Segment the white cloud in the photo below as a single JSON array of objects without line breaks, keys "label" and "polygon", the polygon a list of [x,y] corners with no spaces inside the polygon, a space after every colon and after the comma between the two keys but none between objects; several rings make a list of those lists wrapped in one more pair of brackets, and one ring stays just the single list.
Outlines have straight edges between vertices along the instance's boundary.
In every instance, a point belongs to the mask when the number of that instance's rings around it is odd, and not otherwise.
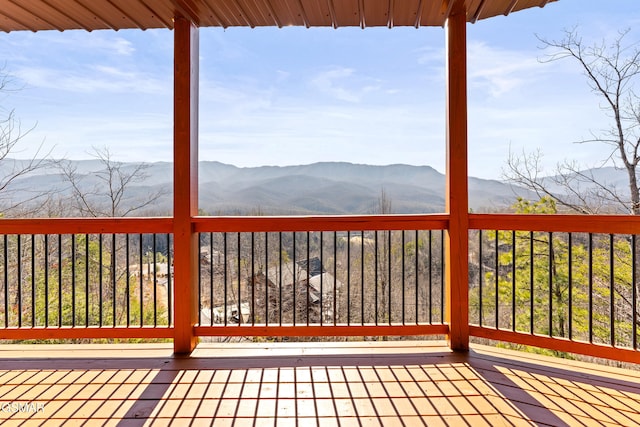
[{"label": "white cloud", "polygon": [[356,75],[355,70],[351,68],[340,67],[336,67],[329,70],[321,72],[311,79],[311,84],[319,91],[339,100],[354,103],[360,102],[365,95],[380,89],[380,85],[372,79],[363,77]]},{"label": "white cloud", "polygon": [[[67,55],[71,53],[90,53],[96,55],[109,56],[130,57],[134,55],[136,51],[134,44],[125,36],[102,31],[98,31],[90,33],[83,31],[66,31],[63,33],[45,32],[37,33],[20,33],[12,34],[8,41],[13,47],[22,50],[27,50],[32,53],[38,52],[44,55],[54,55],[63,52]],[[125,31],[121,34],[131,34]]]},{"label": "white cloud", "polygon": [[431,65],[438,68],[442,68],[444,65],[444,61],[446,52],[444,48],[438,48],[431,46],[424,46],[414,52],[417,56],[417,60],[418,64],[423,65]]},{"label": "white cloud", "polygon": [[25,82],[27,86],[37,88],[52,89],[64,91],[84,93],[106,92],[113,93],[170,93],[172,87],[170,79],[165,80],[139,72],[125,70],[110,66],[96,65],[84,67],[82,70],[60,69],[41,67],[26,67],[16,70],[15,75]]},{"label": "white cloud", "polygon": [[471,41],[468,47],[468,75],[470,85],[485,90],[491,97],[499,97],[513,90],[529,84],[533,81],[539,79],[541,73],[546,71],[545,65],[538,61],[535,53],[502,49],[491,46],[483,42]]},{"label": "white cloud", "polygon": [[[117,36],[109,35],[103,32],[93,32],[88,35],[84,32],[74,32],[72,36],[68,37],[57,37],[49,39],[52,44],[59,45],[56,47],[77,52],[92,52],[93,54],[112,55],[123,57],[128,57],[133,56],[136,50],[133,44],[128,40],[121,36]],[[54,45],[52,48],[56,48]]]}]

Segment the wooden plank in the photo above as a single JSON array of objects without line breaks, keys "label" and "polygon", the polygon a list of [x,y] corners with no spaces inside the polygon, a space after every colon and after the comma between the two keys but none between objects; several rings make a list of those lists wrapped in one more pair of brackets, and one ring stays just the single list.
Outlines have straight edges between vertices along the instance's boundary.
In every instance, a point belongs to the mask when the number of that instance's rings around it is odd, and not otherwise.
[{"label": "wooden plank", "polygon": [[628,215],[568,215],[502,214],[470,214],[469,219],[469,228],[474,229],[499,230],[573,232],[580,232],[624,234],[640,234],[640,217]]},{"label": "wooden plank", "polygon": [[448,225],[448,215],[444,214],[436,215],[380,215],[358,216],[307,216],[271,217],[267,216],[259,217],[198,217],[193,219],[196,232],[266,232],[321,231],[380,230],[439,230],[446,229]]},{"label": "wooden plank", "polygon": [[175,327],[174,348],[176,353],[189,353],[196,347],[197,339],[193,333],[193,327],[197,321],[198,258],[198,236],[193,230],[191,218],[198,213],[198,76],[199,50],[199,30],[193,23],[182,17],[177,17],[175,21],[174,40],[174,205],[174,301]]},{"label": "wooden plank", "polygon": [[25,219],[0,219],[0,234],[88,234],[165,233],[171,233],[173,229],[173,218],[161,217],[155,218],[47,218]]},{"label": "wooden plank", "polygon": [[455,3],[446,22],[447,90],[447,144],[446,175],[446,211],[449,215],[449,228],[446,234],[445,247],[446,321],[450,326],[449,343],[453,350],[467,350],[469,342],[468,321],[468,185],[467,158],[467,98],[466,69],[466,13],[464,1],[454,0]]},{"label": "wooden plank", "polygon": [[237,326],[195,326],[194,331],[197,336],[268,336],[311,337],[334,336],[407,336],[430,335],[446,335],[449,331],[448,325],[368,325],[352,326],[346,325],[312,326],[258,326],[239,325]]},{"label": "wooden plank", "polygon": [[10,345],[0,349],[0,394],[5,401],[32,401],[45,403],[45,412],[12,415],[5,423],[42,423],[52,419],[74,424],[99,423],[108,419],[113,423],[135,424],[141,419],[150,419],[155,424],[175,424],[180,419],[209,424],[212,418],[229,425],[252,423],[275,425],[286,424],[350,425],[373,423],[377,425],[636,425],[640,424],[640,409],[637,404],[640,390],[633,371],[615,369],[632,377],[609,381],[604,367],[576,362],[587,374],[577,374],[568,362],[564,368],[547,368],[555,359],[500,349],[483,349],[474,344],[468,356],[451,352],[430,342],[389,342],[351,343],[220,343],[200,346],[189,359],[172,357],[170,348],[159,345],[50,345],[36,346]]}]

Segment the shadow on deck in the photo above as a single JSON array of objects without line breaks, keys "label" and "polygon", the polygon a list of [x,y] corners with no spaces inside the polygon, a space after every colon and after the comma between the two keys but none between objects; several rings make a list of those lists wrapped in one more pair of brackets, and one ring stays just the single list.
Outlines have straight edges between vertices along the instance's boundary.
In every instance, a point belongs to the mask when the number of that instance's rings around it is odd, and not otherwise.
[{"label": "shadow on deck", "polygon": [[477,427],[483,425],[640,425],[640,371],[631,371],[474,345],[468,354],[453,353],[442,343],[387,342],[383,343],[201,344],[189,358],[173,357],[171,345],[69,345],[47,346],[7,345],[0,347],[0,425],[7,426],[43,423],[47,425],[95,425],[132,426],[177,424],[181,425],[248,426],[424,426],[445,425]]}]

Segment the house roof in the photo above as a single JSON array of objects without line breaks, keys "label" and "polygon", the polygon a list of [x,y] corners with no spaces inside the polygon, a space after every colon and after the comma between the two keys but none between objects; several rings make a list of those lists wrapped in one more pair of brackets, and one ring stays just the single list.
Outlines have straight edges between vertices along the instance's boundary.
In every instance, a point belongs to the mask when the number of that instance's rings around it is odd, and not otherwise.
[{"label": "house roof", "polygon": [[[401,26],[443,26],[455,0],[0,0],[0,30],[7,32],[25,30],[33,31],[82,29],[90,31],[101,29],[130,29],[173,28],[173,17],[182,16],[203,27],[213,26],[224,27],[245,26],[249,27],[268,26],[344,27]],[[467,0],[467,20],[471,22],[534,7],[543,7],[548,3],[558,0]]]}]

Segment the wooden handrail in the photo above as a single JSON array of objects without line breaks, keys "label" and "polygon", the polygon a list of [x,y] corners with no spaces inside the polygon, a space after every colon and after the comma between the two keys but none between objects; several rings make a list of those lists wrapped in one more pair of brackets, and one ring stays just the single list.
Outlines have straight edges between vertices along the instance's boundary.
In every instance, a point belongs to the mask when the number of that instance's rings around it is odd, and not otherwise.
[{"label": "wooden handrail", "polygon": [[192,219],[196,232],[276,232],[321,231],[338,231],[361,230],[373,231],[380,230],[429,230],[442,230],[448,227],[448,214],[435,214],[431,215],[369,215],[313,216],[285,216],[233,217],[196,217]]},{"label": "wooden handrail", "polygon": [[612,234],[640,234],[640,217],[628,215],[576,215],[554,214],[549,215],[531,214],[469,214],[469,229],[499,230],[534,231],[557,232],[578,232]]},{"label": "wooden handrail", "polygon": [[173,233],[173,219],[169,217],[151,217],[144,218],[129,217],[125,218],[44,218],[22,219],[0,219],[0,234],[120,234]]}]

